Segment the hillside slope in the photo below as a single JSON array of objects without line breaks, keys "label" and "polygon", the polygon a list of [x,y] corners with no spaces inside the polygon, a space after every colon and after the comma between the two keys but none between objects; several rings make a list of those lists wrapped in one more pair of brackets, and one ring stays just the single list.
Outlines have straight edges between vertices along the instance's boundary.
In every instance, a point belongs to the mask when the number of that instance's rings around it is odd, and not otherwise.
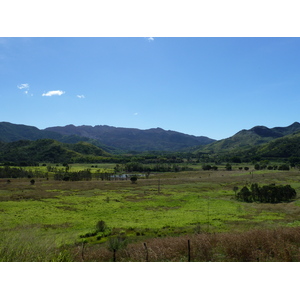
[{"label": "hillside slope", "polygon": [[80,142],[75,144],[66,144],[50,139],[41,139],[36,141],[22,140],[8,143],[0,142],[0,163],[4,163],[11,162],[19,165],[26,164],[32,164],[38,162],[58,163],[83,162],[95,161],[101,157],[111,157],[108,153],[96,146],[84,142]]},{"label": "hillside slope", "polygon": [[189,147],[200,145],[205,145],[211,143],[215,140],[202,136],[198,137],[191,135],[180,133],[175,131],[165,130],[159,128],[144,130],[129,128],[122,128],[103,125],[94,126],[80,126],[69,125],[62,127],[52,127],[44,129],[47,130],[65,135],[76,135],[97,140],[106,145],[129,151],[178,151],[183,150]]},{"label": "hillside slope", "polygon": [[194,152],[198,152],[205,151],[215,153],[221,153],[242,150],[248,149],[252,147],[262,145],[271,141],[278,138],[283,137],[287,135],[295,133],[300,130],[300,123],[296,122],[286,127],[278,127],[270,128],[263,126],[256,126],[248,130],[242,130],[237,133],[231,137],[217,141],[208,145],[194,149]]},{"label": "hillside slope", "polygon": [[98,141],[86,137],[75,135],[64,135],[60,133],[47,130],[41,130],[33,126],[14,124],[7,122],[0,122],[0,142],[5,142],[7,143],[16,141],[25,140],[35,141],[41,139],[50,139],[58,141],[63,143],[74,144],[81,142],[86,142],[94,145],[101,148],[107,152],[113,153],[117,153],[119,151],[114,148],[103,144]]}]

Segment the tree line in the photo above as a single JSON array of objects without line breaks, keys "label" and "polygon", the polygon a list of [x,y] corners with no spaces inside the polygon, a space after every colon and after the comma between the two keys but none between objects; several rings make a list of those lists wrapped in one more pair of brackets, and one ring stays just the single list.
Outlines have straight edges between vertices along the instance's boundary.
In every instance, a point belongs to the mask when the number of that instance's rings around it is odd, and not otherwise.
[{"label": "tree line", "polygon": [[289,185],[279,185],[271,184],[263,186],[260,186],[257,183],[251,184],[250,189],[245,185],[236,195],[237,200],[250,203],[252,202],[269,203],[274,203],[289,202],[296,198],[296,190]]}]

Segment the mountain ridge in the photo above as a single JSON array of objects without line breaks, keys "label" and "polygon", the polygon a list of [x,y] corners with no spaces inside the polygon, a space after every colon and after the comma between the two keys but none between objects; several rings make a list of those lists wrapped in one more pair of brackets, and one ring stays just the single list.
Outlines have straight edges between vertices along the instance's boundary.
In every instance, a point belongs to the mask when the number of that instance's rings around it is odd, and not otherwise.
[{"label": "mountain ridge", "polygon": [[239,151],[243,151],[255,147],[265,145],[274,140],[279,139],[278,144],[283,137],[300,133],[300,122],[295,122],[288,126],[284,127],[278,127],[269,128],[265,126],[255,126],[250,129],[242,129],[232,136],[228,138],[217,141],[203,136],[199,137],[157,127],[158,128],[143,129],[117,127],[105,125],[95,125],[97,126],[85,125],[78,126],[72,125],[50,127],[43,130],[37,128],[37,127],[19,124],[14,124],[7,122],[0,122],[0,142],[11,142],[21,140],[28,140],[51,139],[64,143],[75,144],[79,142],[84,142],[92,144],[110,153],[116,153],[158,151],[176,152],[181,151],[187,151],[195,153],[199,152],[224,154]]},{"label": "mountain ridge", "polygon": [[66,135],[73,134],[90,138],[95,139],[106,145],[121,149],[127,151],[137,151],[141,152],[148,151],[180,151],[193,146],[208,144],[216,140],[203,136],[196,136],[182,133],[170,130],[165,130],[161,128],[140,129],[134,128],[117,127],[105,125],[98,125],[94,126],[86,125],[76,126],[72,124],[64,126],[49,127],[44,130],[55,132]]},{"label": "mountain ridge", "polygon": [[300,131],[300,122],[295,122],[290,125],[285,127],[277,127],[269,128],[265,126],[255,126],[250,129],[242,129],[232,136],[227,138],[216,141],[208,145],[201,146],[193,151],[195,152],[204,151],[213,152],[211,153],[233,151],[239,149],[247,149],[256,146],[262,145],[271,141],[275,139],[283,137]]}]

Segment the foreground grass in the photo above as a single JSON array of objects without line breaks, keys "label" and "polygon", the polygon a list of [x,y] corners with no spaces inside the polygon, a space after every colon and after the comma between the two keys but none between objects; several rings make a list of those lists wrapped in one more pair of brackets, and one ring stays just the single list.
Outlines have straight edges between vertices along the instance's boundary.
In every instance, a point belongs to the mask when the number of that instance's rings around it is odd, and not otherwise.
[{"label": "foreground grass", "polygon": [[[296,262],[300,261],[300,227],[295,228],[256,229],[240,233],[217,233],[211,234],[205,233],[175,237],[154,238],[149,239],[145,242],[132,243],[125,248],[118,251],[117,256],[117,261],[124,262],[185,262],[189,261],[194,262],[290,262]],[[85,248],[83,253],[80,247],[70,249],[76,261],[112,261],[112,253],[103,245],[90,245]],[[190,245],[190,252],[188,249],[188,242]]]},{"label": "foreground grass", "polygon": [[300,227],[294,228],[258,229],[237,233],[215,233],[211,234],[207,233],[193,234],[176,237],[150,238],[138,241],[131,241],[128,246],[116,252],[116,256],[109,250],[108,243],[102,244],[84,244],[66,245],[57,247],[54,240],[48,237],[38,238],[33,230],[27,230],[19,235],[1,235],[0,261],[39,262],[45,261],[52,262],[70,262],[74,261],[95,262],[108,262],[112,261],[125,262],[185,262],[189,261],[194,262],[300,262]]},{"label": "foreground grass", "polygon": [[[0,210],[2,225],[1,229],[0,256],[1,261],[57,261],[82,260],[81,246],[85,245],[85,251],[97,251],[97,255],[86,255],[86,260],[102,260],[102,252],[108,252],[106,245],[110,237],[122,234],[127,237],[130,244],[127,249],[138,243],[151,239],[157,241],[171,241],[193,239],[211,239],[215,235],[237,234],[242,238],[241,232],[249,232],[249,230],[277,230],[277,228],[294,229],[289,227],[299,226],[299,218],[300,208],[298,199],[292,203],[278,204],[269,204],[243,203],[235,201],[233,187],[257,182],[261,184],[291,184],[299,192],[299,171],[270,171],[260,172],[234,171],[230,172],[222,171],[213,172],[201,171],[175,173],[152,174],[149,179],[139,179],[137,184],[132,184],[128,181],[59,182],[45,179],[36,179],[35,185],[30,185],[29,180],[12,179],[10,185],[4,179],[0,183]],[[89,233],[94,233],[96,223],[100,220],[104,220],[108,227],[108,231],[89,236]],[[218,254],[212,260],[227,260],[231,258],[217,247],[213,252]],[[171,260],[184,261],[186,257],[162,258],[157,254],[157,261]],[[122,260],[143,261],[142,257],[138,258],[124,256]],[[268,258],[266,253],[258,258],[263,260]],[[103,260],[108,262],[111,256],[108,254]],[[292,261],[298,255],[293,254]],[[195,256],[194,260],[203,258]],[[182,247],[186,248],[186,241]]]}]

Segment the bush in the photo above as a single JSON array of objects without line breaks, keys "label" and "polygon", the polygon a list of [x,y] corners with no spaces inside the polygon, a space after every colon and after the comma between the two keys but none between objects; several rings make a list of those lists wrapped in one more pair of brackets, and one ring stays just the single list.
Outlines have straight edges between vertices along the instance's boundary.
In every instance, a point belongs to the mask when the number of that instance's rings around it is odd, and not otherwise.
[{"label": "bush", "polygon": [[211,170],[212,166],[211,168],[211,165],[203,165],[202,168],[202,170]]},{"label": "bush", "polygon": [[232,169],[232,168],[231,164],[227,163],[225,167],[225,168],[227,171],[231,171]]},{"label": "bush", "polygon": [[280,165],[278,168],[278,170],[290,170],[289,166],[286,164],[282,164],[284,165]]},{"label": "bush", "polygon": [[96,227],[96,231],[99,232],[103,232],[105,231],[107,227],[105,222],[102,220],[101,220],[97,222]]},{"label": "bush", "polygon": [[131,179],[131,183],[134,183],[132,184],[136,183],[138,178],[136,177],[138,176],[131,176],[130,181]]},{"label": "bush", "polygon": [[109,251],[113,252],[113,261],[116,262],[116,253],[117,251],[126,247],[128,242],[127,241],[125,237],[121,236],[116,236],[118,237],[113,237],[108,240],[108,247],[107,247]]}]

